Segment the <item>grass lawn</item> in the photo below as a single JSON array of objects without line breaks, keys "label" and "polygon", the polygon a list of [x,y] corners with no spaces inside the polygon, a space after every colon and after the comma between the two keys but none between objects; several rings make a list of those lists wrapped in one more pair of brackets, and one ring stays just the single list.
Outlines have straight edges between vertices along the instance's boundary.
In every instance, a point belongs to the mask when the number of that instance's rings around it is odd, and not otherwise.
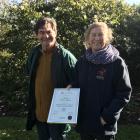
[{"label": "grass lawn", "polygon": [[[24,128],[25,124],[25,119],[21,118],[9,117],[0,117],[0,140],[37,140],[37,136],[36,131],[34,128],[33,131],[26,132]],[[140,140],[140,125],[135,125],[130,124],[126,125],[120,125],[119,128],[117,136],[117,140]],[[79,140],[79,136],[74,131],[71,131],[70,135],[69,133],[69,140]]]}]

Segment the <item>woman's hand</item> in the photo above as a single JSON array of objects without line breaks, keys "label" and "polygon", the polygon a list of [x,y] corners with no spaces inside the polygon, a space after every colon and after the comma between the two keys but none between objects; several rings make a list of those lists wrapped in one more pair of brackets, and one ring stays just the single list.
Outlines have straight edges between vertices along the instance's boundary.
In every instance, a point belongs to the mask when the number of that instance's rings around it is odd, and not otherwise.
[{"label": "woman's hand", "polygon": [[106,121],[101,117],[100,116],[101,124],[104,125],[106,124]]}]

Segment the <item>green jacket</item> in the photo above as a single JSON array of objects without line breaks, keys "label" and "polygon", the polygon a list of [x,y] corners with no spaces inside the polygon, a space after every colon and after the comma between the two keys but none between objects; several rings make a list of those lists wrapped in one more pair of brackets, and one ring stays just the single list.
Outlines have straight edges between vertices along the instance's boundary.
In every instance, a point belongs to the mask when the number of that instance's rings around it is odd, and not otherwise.
[{"label": "green jacket", "polygon": [[[72,82],[74,77],[74,68],[77,60],[76,59],[69,51],[62,46],[58,44],[55,45],[57,46],[53,53],[52,58],[51,66],[52,74],[53,87],[56,88],[65,88],[68,84]],[[38,47],[33,48],[28,58],[27,63],[26,69],[27,73],[27,76],[29,76],[29,89],[28,112],[26,128],[27,130],[31,130],[34,125],[36,121],[35,110],[36,105],[35,100],[35,83],[36,73],[39,61],[39,59],[42,54],[41,49],[41,45],[37,46]]]}]

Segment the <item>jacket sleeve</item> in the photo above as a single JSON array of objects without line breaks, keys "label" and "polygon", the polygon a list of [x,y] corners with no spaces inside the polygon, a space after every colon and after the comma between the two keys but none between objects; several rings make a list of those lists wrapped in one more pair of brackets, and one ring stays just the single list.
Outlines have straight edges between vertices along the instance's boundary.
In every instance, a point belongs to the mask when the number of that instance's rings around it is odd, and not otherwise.
[{"label": "jacket sleeve", "polygon": [[[36,121],[34,116],[36,116],[32,113],[34,113],[31,108],[31,98],[34,98],[32,97],[31,96],[29,91],[28,99],[27,97],[28,102],[27,100],[28,111],[27,118],[26,126],[26,130],[32,130],[33,125],[34,127],[35,121]],[[28,89],[30,86],[29,87],[30,83],[30,81],[29,83],[30,79],[31,71],[32,62],[35,50],[35,48],[33,48],[29,54],[26,64],[25,69],[25,74],[27,78],[28,82]]]},{"label": "jacket sleeve", "polygon": [[33,48],[30,52],[28,57],[27,60],[25,68],[25,73],[27,77],[30,76],[31,68],[32,64],[32,60],[35,52],[36,50],[36,48]]},{"label": "jacket sleeve", "polygon": [[77,61],[77,60],[73,54],[68,51],[64,56],[64,68],[65,74],[67,78],[68,82],[68,84],[72,83],[73,79],[74,81],[75,75],[75,65]]},{"label": "jacket sleeve", "polygon": [[121,112],[125,105],[129,102],[132,90],[131,84],[130,82],[129,73],[127,67],[125,63],[122,59],[119,59],[119,62],[118,59],[116,64],[114,64],[114,77],[113,81],[114,81],[113,83],[115,92],[115,96],[112,100],[110,104],[106,109],[105,107],[102,113],[102,116],[105,121],[110,124],[113,124],[119,119],[120,115]]},{"label": "jacket sleeve", "polygon": [[79,68],[81,63],[81,59],[78,59],[77,63],[76,61],[75,70],[75,75],[73,80],[71,84],[73,88],[78,88],[79,86],[79,71],[80,69]]},{"label": "jacket sleeve", "polygon": [[36,121],[35,116],[34,118],[35,114],[34,116],[30,116],[32,115],[31,112],[32,111],[28,112],[27,116],[26,127],[27,132],[28,130],[32,130],[33,126],[35,125]]}]

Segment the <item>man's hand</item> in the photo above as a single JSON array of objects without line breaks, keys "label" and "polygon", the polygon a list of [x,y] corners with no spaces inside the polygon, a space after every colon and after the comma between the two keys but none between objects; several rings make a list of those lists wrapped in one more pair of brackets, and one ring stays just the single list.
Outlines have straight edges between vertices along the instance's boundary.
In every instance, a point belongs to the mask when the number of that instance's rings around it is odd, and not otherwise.
[{"label": "man's hand", "polygon": [[68,89],[72,87],[73,86],[69,84],[66,88],[68,88]]}]

